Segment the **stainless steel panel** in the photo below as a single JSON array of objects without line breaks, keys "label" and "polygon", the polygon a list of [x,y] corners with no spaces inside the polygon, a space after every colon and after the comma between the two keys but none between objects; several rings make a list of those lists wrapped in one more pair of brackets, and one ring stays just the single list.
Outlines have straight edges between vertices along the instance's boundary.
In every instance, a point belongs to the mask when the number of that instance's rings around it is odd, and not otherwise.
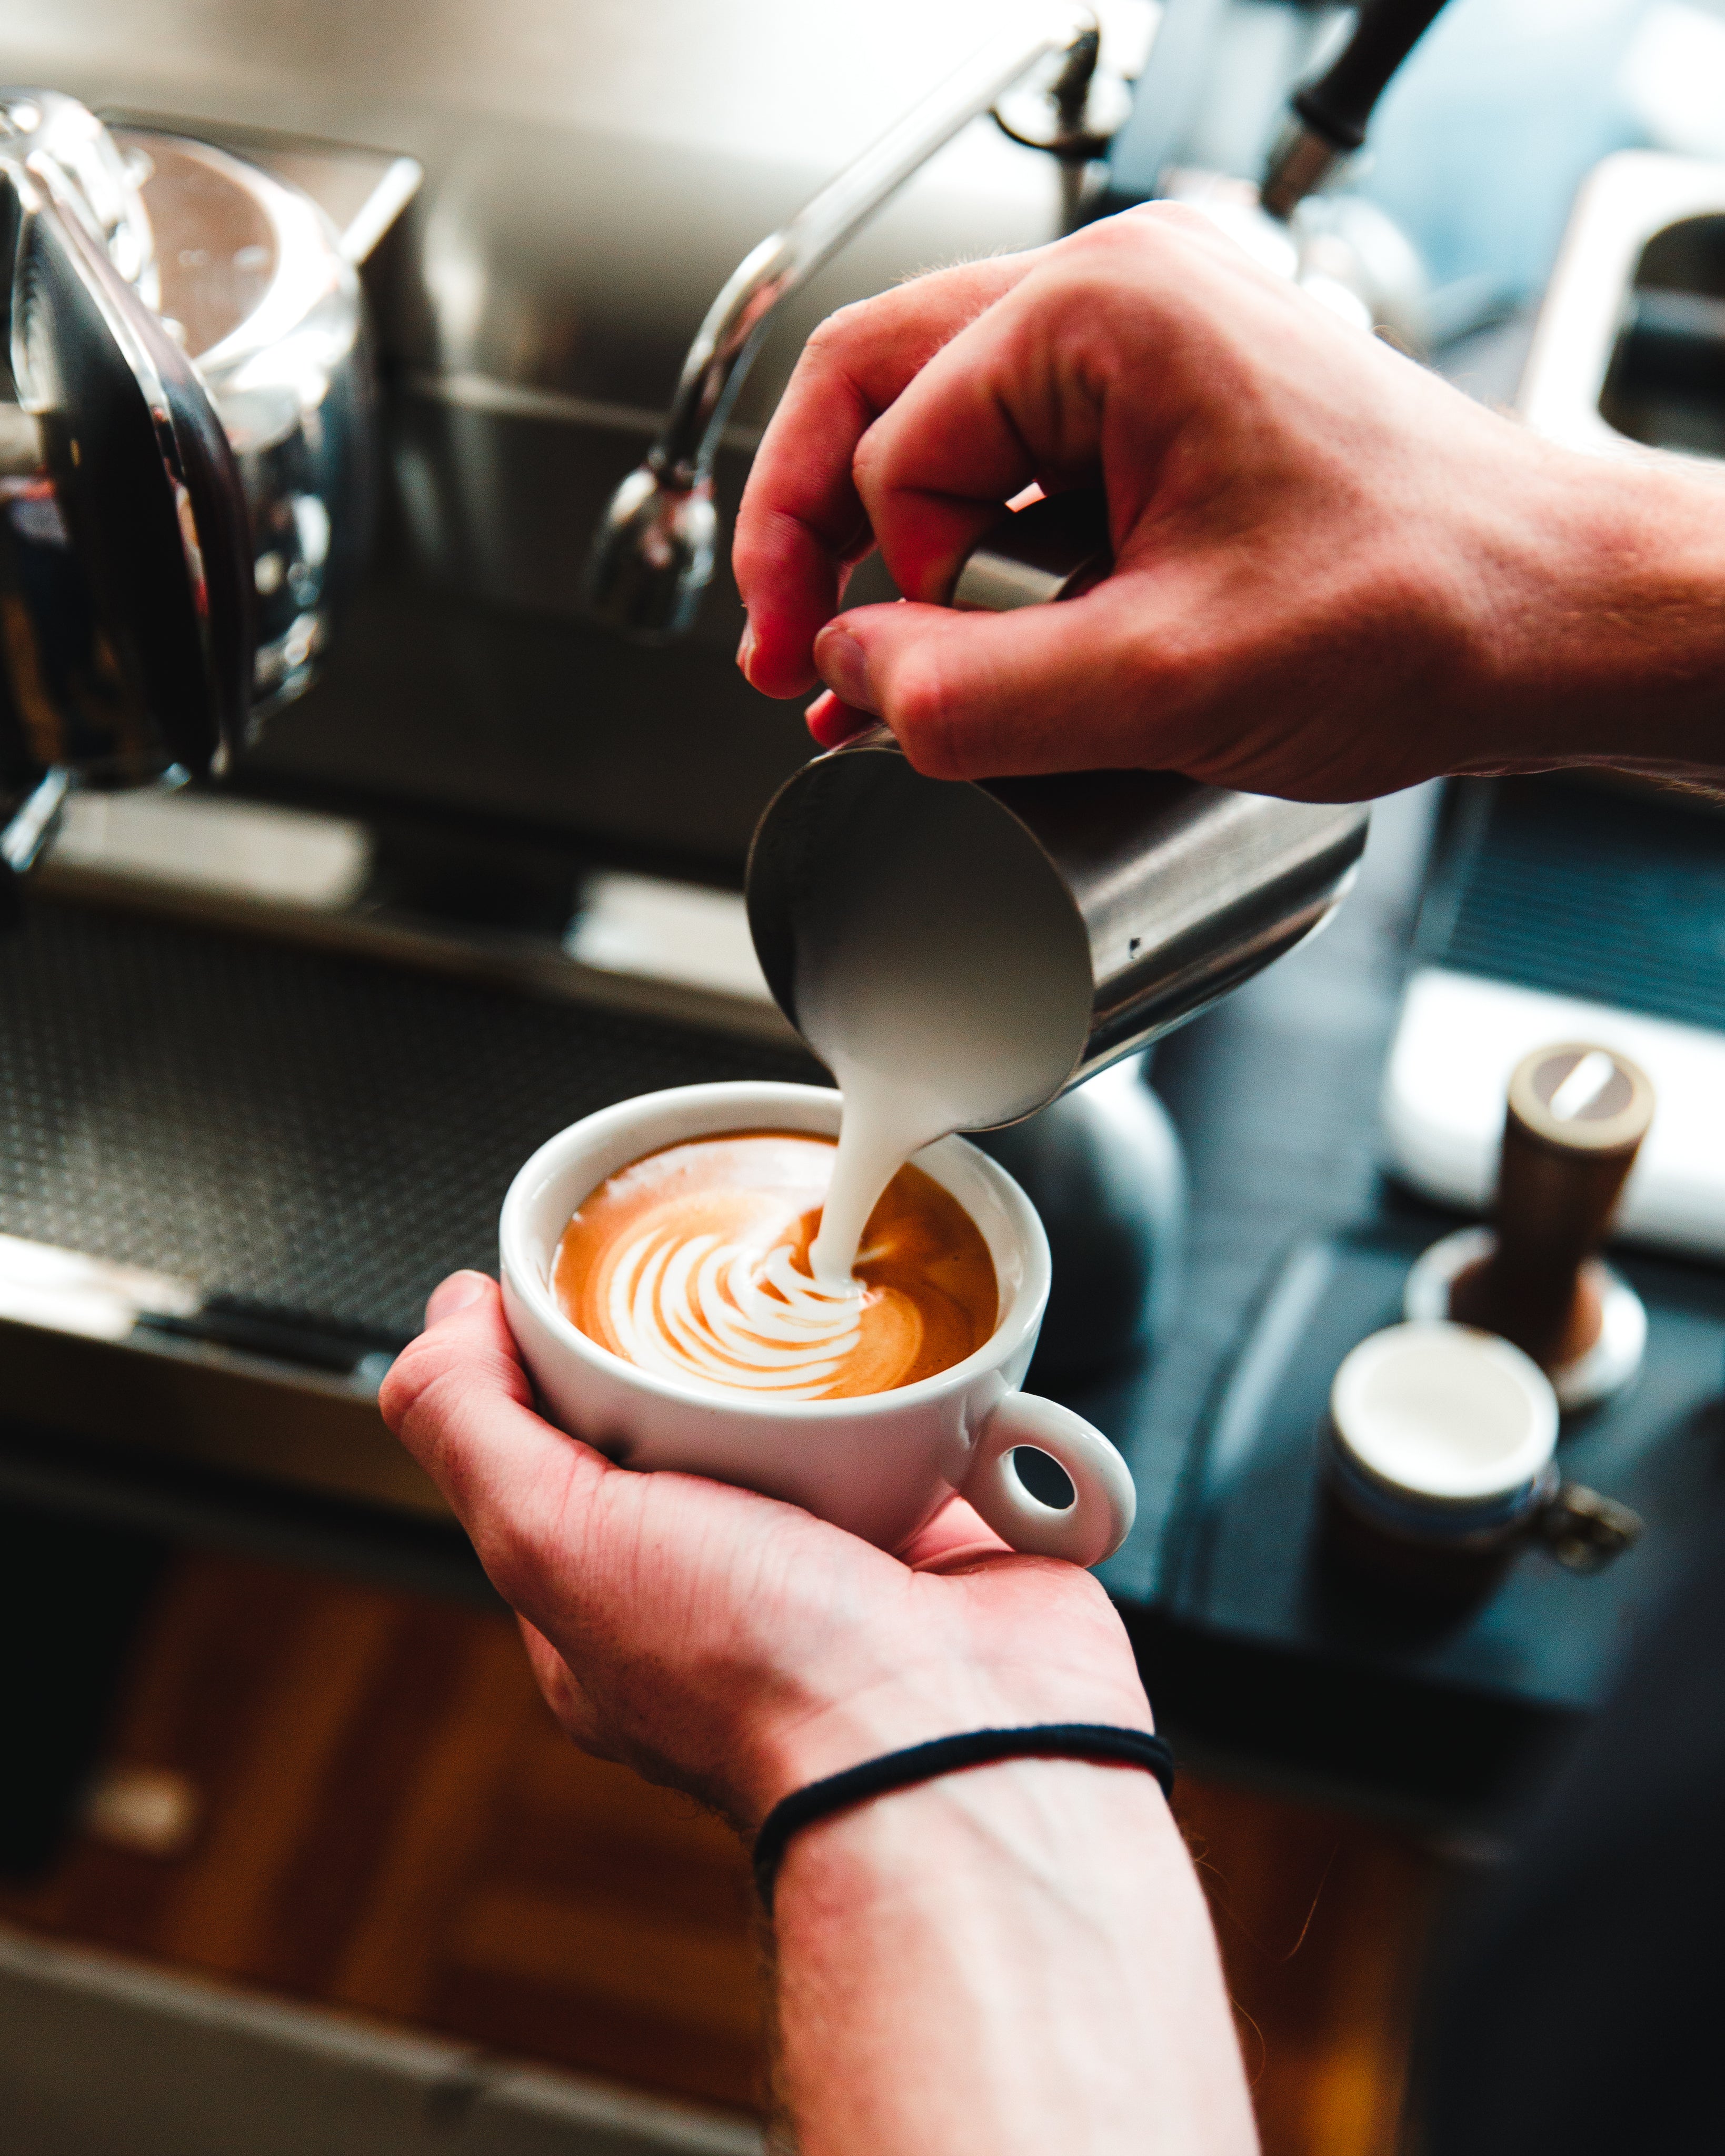
[{"label": "stainless steel panel", "polygon": [[211,1347],[167,1339],[105,1341],[0,1317],[0,1353],[7,1415],[44,1430],[135,1447],[144,1455],[189,1461],[288,1486],[435,1517],[448,1517],[441,1496],[385,1428],[376,1406],[375,1389]]},{"label": "stainless steel panel", "polygon": [[[657,431],[695,327],[736,262],[1008,19],[993,0],[885,0],[864,13],[832,0],[443,0],[356,8],[336,0],[203,5],[197,0],[69,0],[53,8],[0,3],[0,73],[69,89],[106,113],[179,128],[270,162],[297,136],[410,155],[425,167],[422,191],[366,273],[377,328],[390,473],[381,557],[317,687],[275,721],[243,778],[488,810],[735,865],[762,799],[808,752],[797,715],[747,690],[730,665],[742,616],[722,559],[687,649],[669,655],[629,651],[575,619],[584,552],[607,498]],[[943,259],[1041,242],[1060,226],[1060,172],[1053,160],[1010,143],[984,120],[943,151],[784,311],[738,407],[715,476],[728,521],[760,429],[810,326],[833,308]]]},{"label": "stainless steel panel", "polygon": [[[426,167],[406,267],[382,307],[385,353],[413,372],[414,394],[449,397],[470,410],[494,382],[578,401],[535,415],[574,426],[650,434],[664,413],[692,331],[736,261],[1001,24],[1003,10],[973,0],[931,8],[888,0],[867,13],[801,0],[504,0],[501,6],[228,5],[214,12],[190,0],[76,0],[48,17],[15,5],[0,13],[0,68],[70,89],[106,110],[167,115],[218,140],[234,129],[292,132],[406,151]],[[745,443],[771,408],[807,329],[835,305],[950,254],[1029,243],[1055,229],[1059,181],[1051,161],[1009,144],[984,121],[902,195],[788,318],[737,417]]]}]

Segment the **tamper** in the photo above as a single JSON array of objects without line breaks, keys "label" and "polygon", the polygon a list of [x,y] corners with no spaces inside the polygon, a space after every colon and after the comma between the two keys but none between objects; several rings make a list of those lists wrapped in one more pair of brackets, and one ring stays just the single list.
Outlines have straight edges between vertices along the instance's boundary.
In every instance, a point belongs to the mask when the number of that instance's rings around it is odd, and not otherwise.
[{"label": "tamper", "polygon": [[1571,1043],[1539,1049],[1519,1063],[1509,1084],[1493,1229],[1471,1228],[1450,1235],[1427,1250],[1409,1271],[1404,1299],[1410,1322],[1449,1318],[1498,1334],[1519,1347],[1547,1373],[1563,1409],[1579,1409],[1617,1392],[1636,1372],[1644,1356],[1645,1311],[1635,1291],[1595,1255],[1652,1118],[1656,1096],[1646,1075],[1621,1054],[1594,1045]]}]

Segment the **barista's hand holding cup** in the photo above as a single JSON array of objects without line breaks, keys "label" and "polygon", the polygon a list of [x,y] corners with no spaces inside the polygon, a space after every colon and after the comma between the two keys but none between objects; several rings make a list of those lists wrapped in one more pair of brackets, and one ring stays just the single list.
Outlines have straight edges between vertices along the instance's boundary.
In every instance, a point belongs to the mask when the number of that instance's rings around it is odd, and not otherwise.
[{"label": "barista's hand holding cup", "polygon": [[[1073,1413],[1018,1390],[1034,1347],[1050,1284],[1047,1241],[1034,1210],[1004,1171],[956,1137],[930,1145],[896,1174],[870,1217],[853,1272],[824,1277],[811,1252],[834,1163],[841,1100],[824,1088],[726,1083],[655,1094],[598,1112],[550,1140],[524,1167],[507,1194],[501,1225],[504,1310],[550,1419],[627,1467],[697,1473],[789,1501],[885,1549],[899,1549],[959,1492],[1013,1548],[1092,1564],[1119,1547],[1132,1523],[1135,1498],[1128,1471],[1108,1440]],[[1073,1502],[1057,1508],[1031,1495],[1013,1463],[1020,1445],[1052,1456],[1073,1484]]]}]

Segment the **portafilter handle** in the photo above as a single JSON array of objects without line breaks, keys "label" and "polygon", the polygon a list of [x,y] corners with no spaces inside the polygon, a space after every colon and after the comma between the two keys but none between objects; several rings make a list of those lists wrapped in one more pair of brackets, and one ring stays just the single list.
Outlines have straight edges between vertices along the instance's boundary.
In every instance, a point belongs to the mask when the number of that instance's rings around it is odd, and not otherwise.
[{"label": "portafilter handle", "polygon": [[1273,150],[1260,192],[1261,206],[1273,217],[1286,221],[1300,202],[1324,186],[1338,167],[1363,147],[1371,116],[1388,85],[1445,5],[1445,0],[1368,0],[1343,46],[1321,77],[1296,92],[1287,126]]}]

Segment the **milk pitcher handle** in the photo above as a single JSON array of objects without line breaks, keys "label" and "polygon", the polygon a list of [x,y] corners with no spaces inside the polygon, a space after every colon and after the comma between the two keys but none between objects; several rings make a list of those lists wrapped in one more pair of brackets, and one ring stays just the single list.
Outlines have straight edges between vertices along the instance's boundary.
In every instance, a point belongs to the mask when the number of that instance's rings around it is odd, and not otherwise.
[{"label": "milk pitcher handle", "polygon": [[[987,1523],[1018,1552],[1060,1558],[1086,1568],[1118,1550],[1132,1527],[1136,1511],[1136,1488],[1123,1458],[1103,1435],[1075,1412],[1041,1397],[1013,1392],[988,1414],[962,1493]],[[1013,1455],[1021,1445],[1043,1452],[1059,1465],[1073,1485],[1074,1502],[1064,1509],[1046,1504],[1031,1492],[1018,1472]]]}]

